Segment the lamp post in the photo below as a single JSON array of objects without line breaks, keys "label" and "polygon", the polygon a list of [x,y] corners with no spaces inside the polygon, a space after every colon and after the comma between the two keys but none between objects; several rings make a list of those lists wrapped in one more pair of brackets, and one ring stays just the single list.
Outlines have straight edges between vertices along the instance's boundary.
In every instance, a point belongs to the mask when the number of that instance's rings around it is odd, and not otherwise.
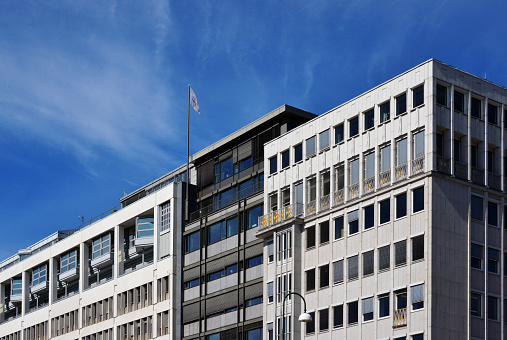
[{"label": "lamp post", "polygon": [[289,291],[284,297],[283,301],[282,312],[282,335],[285,339],[285,302],[287,297],[291,295],[297,295],[303,300],[304,304],[304,313],[299,316],[298,320],[303,323],[307,323],[312,321],[312,318],[310,314],[306,313],[306,301],[302,295],[296,292],[291,292]]}]

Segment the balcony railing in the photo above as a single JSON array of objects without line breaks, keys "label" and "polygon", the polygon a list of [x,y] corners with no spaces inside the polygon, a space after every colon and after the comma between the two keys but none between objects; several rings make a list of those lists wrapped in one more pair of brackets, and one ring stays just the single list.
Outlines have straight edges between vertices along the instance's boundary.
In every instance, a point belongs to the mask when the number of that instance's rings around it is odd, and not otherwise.
[{"label": "balcony railing", "polygon": [[363,182],[363,194],[367,194],[373,192],[375,188],[375,177],[369,177],[371,178],[364,179]]},{"label": "balcony railing", "polygon": [[484,185],[484,170],[474,167],[472,167],[472,182],[476,184],[483,185]]},{"label": "balcony railing", "polygon": [[411,170],[411,174],[414,175],[419,174],[424,172],[424,165],[425,157],[423,156],[411,161],[411,166],[412,164]]},{"label": "balcony railing", "polygon": [[398,309],[394,311],[393,326],[393,328],[403,327],[406,326],[407,322],[407,317],[406,308],[401,308],[403,309]]},{"label": "balcony railing", "polygon": [[458,178],[465,180],[468,180],[468,167],[466,163],[462,163],[457,161],[455,161],[454,166],[455,173],[454,175]]},{"label": "balcony railing", "polygon": [[313,200],[313,201],[306,203],[306,208],[305,206],[306,213],[305,211],[306,216],[308,216],[316,213],[316,200]]},{"label": "balcony railing", "polygon": [[404,164],[396,166],[394,172],[395,170],[394,177],[394,182],[397,182],[406,178],[407,178],[407,163]]},{"label": "balcony railing", "polygon": [[501,180],[500,175],[499,175],[489,172],[488,175],[488,186],[493,189],[500,191],[501,191]]},{"label": "balcony railing", "polygon": [[451,170],[450,166],[450,162],[448,158],[445,158],[441,156],[437,156],[437,169],[438,171],[443,173],[450,174],[450,170]]},{"label": "balcony railing", "polygon": [[345,193],[343,188],[334,192],[334,206],[337,206],[343,204],[345,200]]},{"label": "balcony railing", "polygon": [[303,205],[299,203],[294,203],[289,205],[288,205],[281,208],[268,214],[259,217],[259,229],[261,230],[277,224],[289,219],[302,216],[303,214]]},{"label": "balcony railing", "polygon": [[386,171],[378,174],[378,187],[381,188],[390,185],[391,181],[391,171],[390,169]]},{"label": "balcony railing", "polygon": [[256,193],[263,190],[263,181],[255,184],[229,196],[224,198],[223,199],[212,204],[202,208],[197,211],[190,213],[190,221],[193,221],[201,217],[203,217],[213,212],[223,208],[229,205]]},{"label": "balcony railing", "polygon": [[320,206],[319,204],[320,210],[330,209],[330,194],[329,194],[322,197],[320,197]]},{"label": "balcony railing", "polygon": [[349,185],[348,188],[348,199],[351,200],[359,197],[359,183],[354,183],[356,184]]}]

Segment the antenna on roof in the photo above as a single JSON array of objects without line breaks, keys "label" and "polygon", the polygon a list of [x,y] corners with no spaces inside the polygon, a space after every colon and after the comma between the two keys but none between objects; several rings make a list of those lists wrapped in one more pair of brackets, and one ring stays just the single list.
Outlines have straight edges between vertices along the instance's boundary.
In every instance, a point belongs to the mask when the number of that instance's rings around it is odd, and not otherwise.
[{"label": "antenna on roof", "polygon": [[487,74],[485,72],[485,76],[484,79],[487,79]]}]

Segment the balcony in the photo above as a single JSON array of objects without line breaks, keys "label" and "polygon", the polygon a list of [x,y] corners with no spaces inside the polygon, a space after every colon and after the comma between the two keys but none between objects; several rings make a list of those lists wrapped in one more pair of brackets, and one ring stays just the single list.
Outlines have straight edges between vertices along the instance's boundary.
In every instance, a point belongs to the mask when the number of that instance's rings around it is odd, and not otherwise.
[{"label": "balcony", "polygon": [[437,156],[437,169],[438,171],[446,174],[450,174],[451,172],[450,164],[450,160],[441,156]]},{"label": "balcony", "polygon": [[363,182],[363,194],[367,194],[373,192],[375,189],[375,177],[369,177],[371,178],[364,179]]},{"label": "balcony", "polygon": [[462,163],[457,161],[456,160],[454,164],[455,170],[455,177],[465,180],[468,180],[468,167],[466,163]]},{"label": "balcony", "polygon": [[303,217],[303,204],[298,203],[294,203],[289,205],[285,206],[280,209],[259,217],[259,232],[267,230],[271,227],[282,223],[289,220],[300,217]]},{"label": "balcony", "polygon": [[501,191],[501,182],[500,175],[499,175],[489,172],[488,175],[488,186],[493,189],[500,191]]},{"label": "balcony", "polygon": [[425,157],[423,156],[411,161],[411,173],[412,175],[416,175],[424,172],[424,165]]},{"label": "balcony", "polygon": [[348,188],[348,200],[352,200],[358,198],[359,196],[359,183],[354,183],[356,184],[349,185]]},{"label": "balcony", "polygon": [[484,170],[474,167],[472,167],[472,182],[479,185],[484,185]]},{"label": "balcony", "polygon": [[394,311],[393,324],[393,328],[397,328],[406,326],[407,324],[407,309],[405,308],[401,308],[403,309],[398,309]]},{"label": "balcony", "polygon": [[337,206],[343,204],[345,200],[345,193],[343,188],[341,189],[340,189],[335,192],[334,193],[334,206]]},{"label": "balcony", "polygon": [[330,208],[330,196],[329,194],[320,198],[320,202],[319,206],[320,210],[325,210]]},{"label": "balcony", "polygon": [[407,163],[401,165],[399,165],[395,167],[394,172],[394,182],[397,182],[407,178]]},{"label": "balcony", "polygon": [[316,201],[314,200],[312,201],[307,203],[305,207],[305,216],[309,216],[315,214],[316,212]]},{"label": "balcony", "polygon": [[385,187],[390,185],[391,181],[391,171],[390,169],[388,170],[378,174],[378,187],[381,188]]}]

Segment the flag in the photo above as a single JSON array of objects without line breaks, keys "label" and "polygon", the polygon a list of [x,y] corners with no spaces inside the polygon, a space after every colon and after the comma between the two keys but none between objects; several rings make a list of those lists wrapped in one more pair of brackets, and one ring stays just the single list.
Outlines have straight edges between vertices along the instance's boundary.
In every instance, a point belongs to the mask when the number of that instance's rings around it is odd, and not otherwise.
[{"label": "flag", "polygon": [[195,94],[192,88],[190,86],[190,98],[189,96],[190,103],[195,111],[200,114],[199,109],[199,105]]}]

